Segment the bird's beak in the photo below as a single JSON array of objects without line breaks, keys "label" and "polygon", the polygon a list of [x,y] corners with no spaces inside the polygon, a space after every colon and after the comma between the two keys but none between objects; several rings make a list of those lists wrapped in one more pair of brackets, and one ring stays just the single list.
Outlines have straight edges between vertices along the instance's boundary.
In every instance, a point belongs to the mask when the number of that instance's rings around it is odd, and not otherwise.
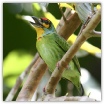
[{"label": "bird's beak", "polygon": [[[40,19],[36,18],[38,17],[32,16],[32,19],[35,21],[33,22],[29,22],[35,27],[37,27],[40,28],[38,27],[43,28],[44,27],[41,22]],[[35,22],[35,23],[34,24],[34,22]]]}]

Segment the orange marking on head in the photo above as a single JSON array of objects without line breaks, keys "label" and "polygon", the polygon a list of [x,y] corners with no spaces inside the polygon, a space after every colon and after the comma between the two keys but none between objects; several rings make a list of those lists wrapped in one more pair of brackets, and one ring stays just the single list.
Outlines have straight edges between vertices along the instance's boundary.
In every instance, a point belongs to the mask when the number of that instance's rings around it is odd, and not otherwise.
[{"label": "orange marking on head", "polygon": [[44,24],[42,25],[46,28],[49,28],[49,24],[42,23]]}]

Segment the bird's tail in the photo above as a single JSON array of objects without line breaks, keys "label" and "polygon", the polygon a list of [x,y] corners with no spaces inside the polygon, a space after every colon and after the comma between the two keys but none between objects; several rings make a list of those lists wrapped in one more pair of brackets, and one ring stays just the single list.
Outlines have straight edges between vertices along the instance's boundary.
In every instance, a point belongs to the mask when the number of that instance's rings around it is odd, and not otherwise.
[{"label": "bird's tail", "polygon": [[78,89],[79,95],[82,96],[85,94],[84,91],[83,85],[81,83],[80,85],[80,89]]}]

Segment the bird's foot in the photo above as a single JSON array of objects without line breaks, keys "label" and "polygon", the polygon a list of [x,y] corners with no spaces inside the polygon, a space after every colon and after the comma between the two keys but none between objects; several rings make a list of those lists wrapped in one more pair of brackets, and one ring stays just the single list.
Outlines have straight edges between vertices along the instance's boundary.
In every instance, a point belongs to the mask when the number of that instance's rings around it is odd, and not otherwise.
[{"label": "bird's foot", "polygon": [[[60,61],[58,61],[56,65],[56,66],[58,69],[59,71],[60,67]],[[67,66],[64,68],[69,69],[70,69],[70,66],[69,65],[65,65]]]},{"label": "bird's foot", "polygon": [[60,67],[59,60],[56,65],[56,66],[59,71]]},{"label": "bird's foot", "polygon": [[[45,95],[47,95],[45,86],[43,89],[44,96]],[[57,89],[55,89],[55,92],[57,92]]]},{"label": "bird's foot", "polygon": [[44,86],[43,91],[44,95],[46,95],[46,90]]}]

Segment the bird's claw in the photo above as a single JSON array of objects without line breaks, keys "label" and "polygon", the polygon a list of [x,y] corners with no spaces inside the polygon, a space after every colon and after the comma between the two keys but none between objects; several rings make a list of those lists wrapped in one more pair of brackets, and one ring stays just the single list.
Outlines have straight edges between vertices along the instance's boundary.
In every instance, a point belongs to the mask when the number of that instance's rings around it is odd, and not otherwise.
[{"label": "bird's claw", "polygon": [[56,65],[56,66],[59,71],[60,67],[59,69],[60,65],[58,61]]},{"label": "bird's claw", "polygon": [[[60,67],[60,61],[58,61],[56,65],[56,66],[59,71]],[[70,69],[70,65],[69,67],[68,65],[64,68],[69,69]]]}]

